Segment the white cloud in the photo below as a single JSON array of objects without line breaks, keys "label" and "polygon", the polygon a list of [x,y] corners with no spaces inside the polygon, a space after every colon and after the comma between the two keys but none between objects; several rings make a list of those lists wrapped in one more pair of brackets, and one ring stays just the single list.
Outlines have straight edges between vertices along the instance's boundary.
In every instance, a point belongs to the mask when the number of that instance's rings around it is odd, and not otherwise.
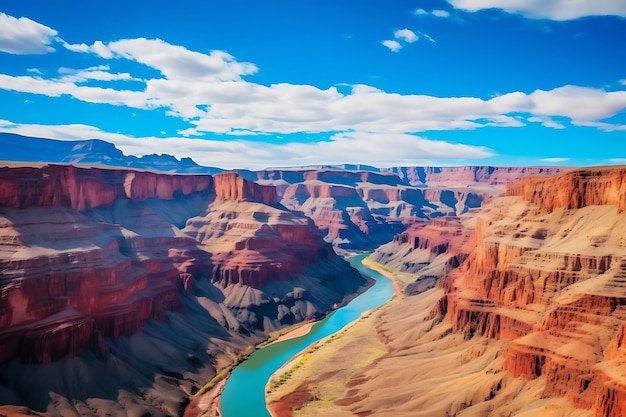
[{"label": "white cloud", "polygon": [[572,124],[576,126],[595,128],[607,132],[622,131],[626,131],[626,124],[613,124],[604,122],[594,121],[590,121],[572,120]]},{"label": "white cloud", "polygon": [[413,135],[352,132],[335,134],[328,141],[311,143],[291,143],[275,144],[241,140],[225,141],[182,138],[163,138],[151,137],[135,138],[116,133],[106,132],[91,126],[78,124],[53,126],[33,124],[23,125],[0,119],[0,131],[13,133],[29,136],[68,140],[99,138],[113,143],[125,153],[139,156],[154,153],[154,149],[180,158],[191,155],[200,165],[217,166],[228,169],[238,168],[261,169],[270,166],[295,166],[317,164],[363,163],[381,166],[391,166],[416,164],[432,164],[433,160],[462,162],[494,156],[493,150],[479,146],[474,146],[431,140]]},{"label": "white cloud", "polygon": [[448,0],[448,2],[456,8],[470,12],[474,12],[485,9],[494,8],[498,8],[510,13],[518,13],[526,17],[532,18],[557,20],[559,21],[576,19],[581,17],[610,15],[626,17],[626,2],[622,0],[574,0],[509,0],[505,2],[498,0]]},{"label": "white cloud", "polygon": [[421,32],[419,32],[419,35],[433,43],[436,43],[435,39],[432,38],[432,37],[425,33]]},{"label": "white cloud", "polygon": [[394,35],[396,39],[400,39],[408,43],[412,43],[418,40],[419,38],[414,32],[408,29],[402,29],[394,32]]},{"label": "white cloud", "polygon": [[69,49],[79,52],[87,52],[94,53],[106,59],[115,58],[122,58],[140,63],[160,71],[168,80],[223,81],[239,80],[244,75],[250,75],[257,72],[257,68],[254,64],[237,62],[234,57],[223,51],[211,51],[209,55],[198,52],[191,51],[181,46],[173,45],[159,39],[152,39],[138,38],[136,39],[125,39],[105,44],[99,41],[90,46],[82,44],[78,46],[74,45],[65,45]]},{"label": "white cloud", "polygon": [[539,159],[544,162],[557,163],[565,162],[570,160],[570,158],[560,157],[554,157],[550,158],[547,158]]},{"label": "white cloud", "polygon": [[63,42],[63,46],[67,49],[73,52],[82,53],[92,53],[106,59],[110,59],[114,56],[112,51],[101,41],[96,41],[90,46],[83,43],[79,44],[70,44],[66,42]]},{"label": "white cloud", "polygon": [[57,31],[25,17],[16,18],[0,12],[0,51],[15,54],[44,54],[56,51],[51,45],[56,40]]},{"label": "white cloud", "polygon": [[540,117],[534,116],[528,118],[528,121],[531,122],[541,123],[544,127],[556,129],[564,129],[567,127],[566,126],[548,117]]},{"label": "white cloud", "polygon": [[[272,133],[360,131],[394,133],[412,133],[434,130],[476,129],[487,126],[512,127],[524,126],[524,119],[552,128],[564,127],[552,119],[558,116],[575,125],[595,127],[602,130],[621,130],[622,126],[609,123],[604,120],[626,110],[626,91],[613,91],[568,85],[547,91],[539,90],[531,93],[513,92],[487,100],[473,97],[444,97],[392,94],[364,85],[355,85],[350,92],[343,93],[332,87],[324,90],[313,86],[282,83],[267,86],[247,81],[243,78],[257,71],[255,64],[240,62],[226,52],[218,51],[202,54],[158,40],[147,40],[142,38],[108,43],[96,42],[92,45],[74,49],[112,59],[128,60],[157,69],[163,77],[140,80],[131,73],[113,73],[107,64],[81,69],[60,68],[58,78],[46,78],[37,72],[20,76],[0,74],[0,89],[57,97],[65,95],[90,103],[103,103],[142,109],[163,108],[170,116],[180,118],[189,123],[178,132],[184,136],[199,136],[208,133],[224,133],[237,136]],[[125,89],[118,84],[111,84],[117,88],[105,88],[89,85],[89,80],[107,81],[132,80],[144,83],[144,89]],[[403,45],[390,39],[385,45],[396,52]]]},{"label": "white cloud", "polygon": [[446,10],[436,9],[429,12],[422,8],[418,8],[412,12],[416,15],[431,15],[436,17],[445,18],[450,17],[450,13]]},{"label": "white cloud", "polygon": [[58,72],[62,75],[61,79],[64,81],[74,82],[78,83],[90,80],[105,81],[141,81],[141,79],[133,77],[128,73],[111,73],[109,70],[109,66],[105,65],[101,65],[99,66],[82,69],[75,69],[63,67],[59,68]]},{"label": "white cloud", "polygon": [[393,52],[398,52],[402,47],[402,45],[398,42],[394,40],[384,40],[386,41],[382,41],[382,45],[383,45],[388,48]]},{"label": "white cloud", "polygon": [[536,115],[551,116],[564,116],[578,120],[599,120],[608,118],[622,111],[626,106],[626,91],[621,91],[607,92],[603,90],[593,88],[568,85],[547,91],[538,90],[529,95],[534,105],[529,111]]},{"label": "white cloud", "polygon": [[446,18],[450,16],[450,14],[448,11],[444,10],[433,10],[432,13],[433,16],[439,17]]}]

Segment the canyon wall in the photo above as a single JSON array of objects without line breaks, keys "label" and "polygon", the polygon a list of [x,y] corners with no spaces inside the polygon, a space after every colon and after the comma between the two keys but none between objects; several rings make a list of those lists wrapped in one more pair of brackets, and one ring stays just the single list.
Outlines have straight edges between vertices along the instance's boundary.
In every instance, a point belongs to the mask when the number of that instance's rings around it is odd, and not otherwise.
[{"label": "canyon wall", "polygon": [[370,259],[396,272],[412,275],[411,281],[404,289],[405,294],[411,295],[418,294],[434,287],[439,279],[447,275],[453,270],[461,265],[475,246],[472,221],[453,216],[432,219],[423,223],[415,223],[402,233],[395,236],[391,242],[381,246],[371,255]]},{"label": "canyon wall", "polygon": [[381,172],[324,169],[294,170],[271,170],[243,173],[250,179],[262,184],[275,185],[281,203],[290,210],[300,212],[312,219],[327,241],[332,242],[335,247],[345,249],[372,249],[393,239],[394,235],[401,233],[414,223],[422,224],[426,219],[460,215],[481,206],[485,201],[504,192],[505,184],[530,173],[541,174],[557,172],[559,168],[522,168],[476,167],[432,168],[414,167],[385,170]]},{"label": "canyon wall", "polygon": [[[79,408],[95,399],[116,403],[91,407],[94,415],[102,408],[123,410],[127,401],[118,397],[119,392],[133,392],[131,402],[152,415],[177,415],[189,393],[213,377],[220,357],[228,357],[285,325],[322,316],[366,282],[348,263],[337,257],[308,219],[289,212],[277,204],[276,189],[246,180],[231,172],[217,175],[172,175],[135,171],[50,165],[39,167],[0,168],[0,399],[0,403],[30,407],[37,411],[52,411],[53,416],[80,413]],[[51,376],[34,387],[24,381],[40,371]],[[150,391],[161,391],[162,377],[171,381],[169,395],[145,395]],[[159,358],[137,366],[147,351],[158,352]],[[96,372],[111,385],[104,393],[96,385]],[[49,397],[49,391],[65,398],[60,402]],[[84,371],[73,375],[73,366],[84,367]],[[116,360],[110,370],[104,364]]]},{"label": "canyon wall", "polygon": [[466,416],[488,415],[610,416],[626,416],[626,217],[622,187],[626,172],[623,167],[572,170],[553,177],[527,177],[508,187],[507,195],[491,200],[479,210],[455,217],[443,217],[414,224],[372,255],[373,260],[384,264],[399,282],[406,282],[405,275],[413,275],[417,280],[405,287],[405,294],[332,340],[316,346],[308,352],[305,364],[287,372],[296,383],[287,383],[268,397],[274,404],[293,404],[299,416],[327,415]]},{"label": "canyon wall", "polygon": [[623,324],[626,319],[626,225],[624,185],[626,171],[622,167],[578,170],[560,174],[553,178],[529,177],[509,186],[506,197],[494,201],[476,225],[476,248],[461,267],[441,281],[446,294],[439,302],[433,313],[449,320],[454,331],[463,334],[467,340],[477,336],[509,341],[502,354],[504,368],[514,376],[530,380],[541,378],[544,382],[543,395],[547,397],[566,397],[575,408],[591,410],[594,416],[620,416],[626,414],[626,386],[623,344]]},{"label": "canyon wall", "polygon": [[413,185],[432,187],[439,186],[466,186],[470,184],[499,185],[505,185],[514,182],[523,177],[531,175],[552,175],[559,172],[563,169],[559,167],[504,167],[482,166],[464,166],[460,167],[403,167],[389,168],[386,171],[395,173],[406,182]]}]

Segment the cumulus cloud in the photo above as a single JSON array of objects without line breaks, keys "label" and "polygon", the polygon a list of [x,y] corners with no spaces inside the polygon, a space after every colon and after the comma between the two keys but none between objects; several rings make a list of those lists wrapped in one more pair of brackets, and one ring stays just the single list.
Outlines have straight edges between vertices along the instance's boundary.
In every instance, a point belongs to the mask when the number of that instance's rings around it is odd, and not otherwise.
[{"label": "cumulus cloud", "polygon": [[56,51],[51,44],[57,40],[57,31],[25,17],[16,18],[0,12],[0,51],[15,54],[44,54]]},{"label": "cumulus cloud", "polygon": [[393,52],[398,52],[402,47],[402,45],[398,42],[394,40],[384,40],[381,44],[388,48]]},{"label": "cumulus cloud", "polygon": [[160,71],[164,77],[171,80],[218,81],[240,80],[242,75],[250,75],[257,72],[257,68],[254,64],[236,61],[234,57],[223,51],[211,51],[208,55],[199,52],[191,51],[181,46],[173,45],[159,39],[135,38],[137,39],[125,39],[105,44],[99,40],[90,46],[84,44],[78,45],[66,45],[67,48],[76,52],[87,52],[96,54],[106,59],[117,58],[122,58],[143,64]]},{"label": "cumulus cloud", "polygon": [[[387,40],[380,42],[385,46],[393,52],[398,52],[403,47],[403,43],[413,43],[419,40],[419,36],[413,31],[405,28],[394,31],[394,36],[396,40]],[[426,36],[429,40],[433,41],[433,39],[428,36]]]},{"label": "cumulus cloud", "polygon": [[576,19],[584,17],[609,15],[626,17],[626,3],[622,0],[578,0],[574,1],[568,0],[552,0],[548,1],[528,0],[510,0],[506,2],[499,0],[447,0],[451,5],[458,9],[470,12],[474,12],[485,9],[494,8],[501,9],[509,13],[517,13],[529,18],[542,19],[548,19],[560,21]]},{"label": "cumulus cloud", "polygon": [[412,43],[418,40],[419,38],[412,30],[406,29],[402,29],[394,32],[394,35],[396,39],[400,39],[408,43]]},{"label": "cumulus cloud", "polygon": [[92,53],[106,59],[110,59],[113,58],[113,52],[101,41],[96,41],[91,45],[87,45],[83,43],[79,44],[70,44],[66,42],[63,42],[63,46],[67,49],[73,52],[82,53]]},{"label": "cumulus cloud", "polygon": [[[142,80],[130,73],[114,73],[107,64],[83,69],[59,68],[59,77],[47,78],[35,71],[19,76],[0,74],[0,89],[57,97],[65,95],[90,103],[103,103],[141,109],[164,109],[168,115],[185,120],[189,124],[178,132],[184,136],[200,136],[209,133],[227,134],[237,136],[250,135],[355,131],[393,134],[416,133],[431,130],[470,130],[488,126],[507,127],[522,127],[526,121],[540,123],[549,128],[563,128],[563,124],[554,120],[559,117],[574,125],[594,127],[603,130],[623,130],[622,126],[605,121],[626,109],[626,91],[615,91],[568,85],[550,90],[537,90],[531,93],[513,92],[488,99],[473,97],[443,97],[393,94],[365,85],[354,85],[349,92],[341,92],[334,87],[323,89],[314,86],[282,83],[267,86],[248,81],[245,77],[258,71],[254,64],[239,61],[224,51],[215,51],[205,54],[157,40],[139,38],[106,43],[95,42],[90,46],[75,48],[78,52],[95,54],[106,60],[124,60],[150,66],[162,75]],[[124,89],[118,82],[108,88],[90,85],[90,80],[105,81],[133,81],[143,83],[143,88]],[[391,50],[401,48],[401,43],[389,40]],[[412,37],[402,30],[402,39]]]},{"label": "cumulus cloud", "polygon": [[260,169],[271,166],[293,166],[319,164],[364,163],[379,166],[393,166],[399,164],[431,164],[435,161],[443,161],[458,162],[494,156],[493,150],[479,146],[473,146],[432,140],[414,135],[348,132],[335,134],[328,141],[309,143],[294,142],[278,144],[263,143],[256,141],[238,140],[228,141],[195,139],[174,137],[163,138],[151,137],[136,138],[116,133],[106,132],[92,126],[79,124],[63,125],[16,124],[5,120],[0,120],[0,131],[36,137],[43,137],[64,140],[90,139],[96,137],[112,142],[125,153],[139,156],[153,153],[156,148],[162,153],[167,153],[180,158],[193,155],[196,162],[209,166],[217,165],[225,169],[240,168]]}]

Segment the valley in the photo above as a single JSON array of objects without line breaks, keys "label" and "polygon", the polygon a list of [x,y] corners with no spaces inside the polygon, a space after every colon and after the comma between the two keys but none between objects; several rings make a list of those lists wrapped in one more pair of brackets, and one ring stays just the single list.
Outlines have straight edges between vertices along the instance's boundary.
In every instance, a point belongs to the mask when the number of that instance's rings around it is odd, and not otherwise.
[{"label": "valley", "polygon": [[0,169],[0,285],[0,412],[9,415],[98,415],[209,416],[221,414],[218,398],[230,369],[273,333],[302,322],[321,319],[372,285],[341,257],[371,251],[364,263],[395,281],[395,298],[304,353],[305,364],[289,369],[304,357],[299,355],[274,375],[290,374],[286,382],[267,390],[266,401],[273,416],[347,415],[485,415],[619,416],[622,411],[623,282],[625,173],[622,167],[583,169],[476,167],[343,170],[339,166],[204,174],[177,174],[119,168],[21,162],[13,162]]},{"label": "valley", "polygon": [[[509,186],[505,195],[485,205],[473,223],[451,220],[460,231],[445,249],[426,227],[412,239],[400,238],[376,251],[372,258],[388,264],[379,266],[402,282],[404,264],[399,264],[386,247],[393,244],[401,253],[416,251],[431,271],[405,286],[405,293],[332,341],[308,353],[307,365],[290,376],[294,383],[268,394],[269,406],[298,397],[292,409],[272,414],[276,416],[342,415],[371,415],[418,416],[445,415],[471,416],[484,415],[619,416],[625,412],[623,397],[623,326],[624,256],[623,169],[619,167],[571,171],[552,177],[527,177]],[[437,218],[429,229],[440,228],[441,236],[450,236],[450,222],[442,223]],[[350,362],[350,355],[371,350],[378,353]],[[457,259],[436,279],[443,260]],[[335,373],[334,362],[353,364]]]}]

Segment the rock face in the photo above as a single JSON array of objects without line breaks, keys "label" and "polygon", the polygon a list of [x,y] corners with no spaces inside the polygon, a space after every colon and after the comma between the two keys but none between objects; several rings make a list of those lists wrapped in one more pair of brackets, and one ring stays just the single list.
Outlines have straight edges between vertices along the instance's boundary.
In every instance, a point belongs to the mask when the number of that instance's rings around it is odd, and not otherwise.
[{"label": "rock face", "polygon": [[447,186],[445,187],[466,186],[470,184],[497,185],[505,185],[514,182],[523,177],[531,175],[552,175],[560,172],[563,168],[555,167],[502,167],[480,166],[464,166],[462,167],[401,167],[388,169],[410,184],[419,186],[436,187]]},{"label": "rock face", "polygon": [[434,311],[451,322],[453,330],[469,339],[479,336],[510,341],[503,352],[504,368],[516,377],[532,380],[539,378],[545,379],[543,395],[547,397],[566,397],[574,407],[591,410],[594,416],[620,416],[626,414],[626,377],[623,324],[626,319],[626,216],[623,212],[625,171],[622,167],[571,171],[552,178],[526,178],[510,186],[507,197],[494,201],[476,225],[477,246],[462,266],[443,281],[446,293]]},{"label": "rock face", "polygon": [[600,168],[574,171],[551,177],[551,181],[547,182],[533,177],[526,178],[508,187],[508,194],[519,196],[539,206],[545,211],[553,211],[558,208],[575,209],[593,205],[612,205],[617,206],[620,213],[626,209],[626,168]]},{"label": "rock face", "polygon": [[[178,414],[186,391],[196,389],[214,375],[215,358],[256,342],[270,331],[301,320],[319,317],[366,282],[324,242],[309,220],[277,207],[275,189],[250,182],[232,173],[210,176],[157,174],[145,172],[54,165],[37,168],[0,168],[0,364],[0,403],[27,406],[39,411],[53,410],[60,415],[75,414],[77,408],[47,397],[53,391],[73,404],[86,404],[89,394],[114,403],[121,411],[130,403],[117,397],[122,379],[128,392],[145,392],[130,402],[153,415]],[[167,376],[181,386],[167,395],[167,401],[145,394],[160,367],[174,370]],[[70,375],[76,365],[87,366],[84,376],[100,371],[111,389],[102,394],[94,384],[100,378],[80,382]],[[147,350],[162,349],[164,357],[131,370],[122,363],[140,360]],[[34,388],[16,376],[42,372],[57,375]],[[149,347],[128,349],[127,340],[143,340]],[[97,370],[120,355],[123,359],[107,371]],[[61,386],[54,385],[65,378],[72,382]],[[175,337],[171,332],[186,332]]]},{"label": "rock face", "polygon": [[412,225],[404,232],[395,236],[393,241],[380,247],[371,255],[371,259],[380,264],[384,265],[392,270],[415,275],[415,282],[408,284],[403,291],[407,294],[412,295],[420,293],[434,287],[439,279],[461,265],[474,247],[473,230],[470,220],[453,217],[443,217],[432,219],[425,223],[416,223]]},{"label": "rock face", "polygon": [[280,203],[291,210],[301,212],[312,219],[327,241],[332,242],[335,247],[350,249],[371,249],[392,239],[395,234],[402,232],[413,223],[423,224],[424,220],[444,216],[456,216],[481,206],[483,201],[504,192],[504,183],[530,173],[548,173],[550,169],[495,168],[490,167],[436,168],[414,168],[395,168],[384,172],[335,170],[330,169],[310,170],[273,170],[243,173],[247,178],[262,184],[274,185],[278,191]]},{"label": "rock face", "polygon": [[[623,167],[577,170],[550,177],[526,178],[509,186],[508,195],[491,201],[481,209],[473,227],[465,216],[435,219],[421,226],[416,224],[374,254],[375,259],[397,270],[415,270],[417,275],[442,267],[441,257],[461,252],[460,265],[443,275],[436,288],[410,297],[401,297],[386,308],[372,314],[366,326],[359,324],[336,340],[311,352],[306,365],[293,372],[298,384],[279,392],[280,398],[297,404],[299,416],[319,415],[321,409],[326,415],[463,416],[491,415],[626,416],[626,214],[622,209]],[[350,361],[350,371],[338,377],[329,358],[336,362]],[[323,387],[346,386],[345,392],[333,392],[334,401],[328,401]],[[351,362],[346,352],[363,352],[358,361]],[[473,236],[457,231],[467,226],[474,229]]]}]

